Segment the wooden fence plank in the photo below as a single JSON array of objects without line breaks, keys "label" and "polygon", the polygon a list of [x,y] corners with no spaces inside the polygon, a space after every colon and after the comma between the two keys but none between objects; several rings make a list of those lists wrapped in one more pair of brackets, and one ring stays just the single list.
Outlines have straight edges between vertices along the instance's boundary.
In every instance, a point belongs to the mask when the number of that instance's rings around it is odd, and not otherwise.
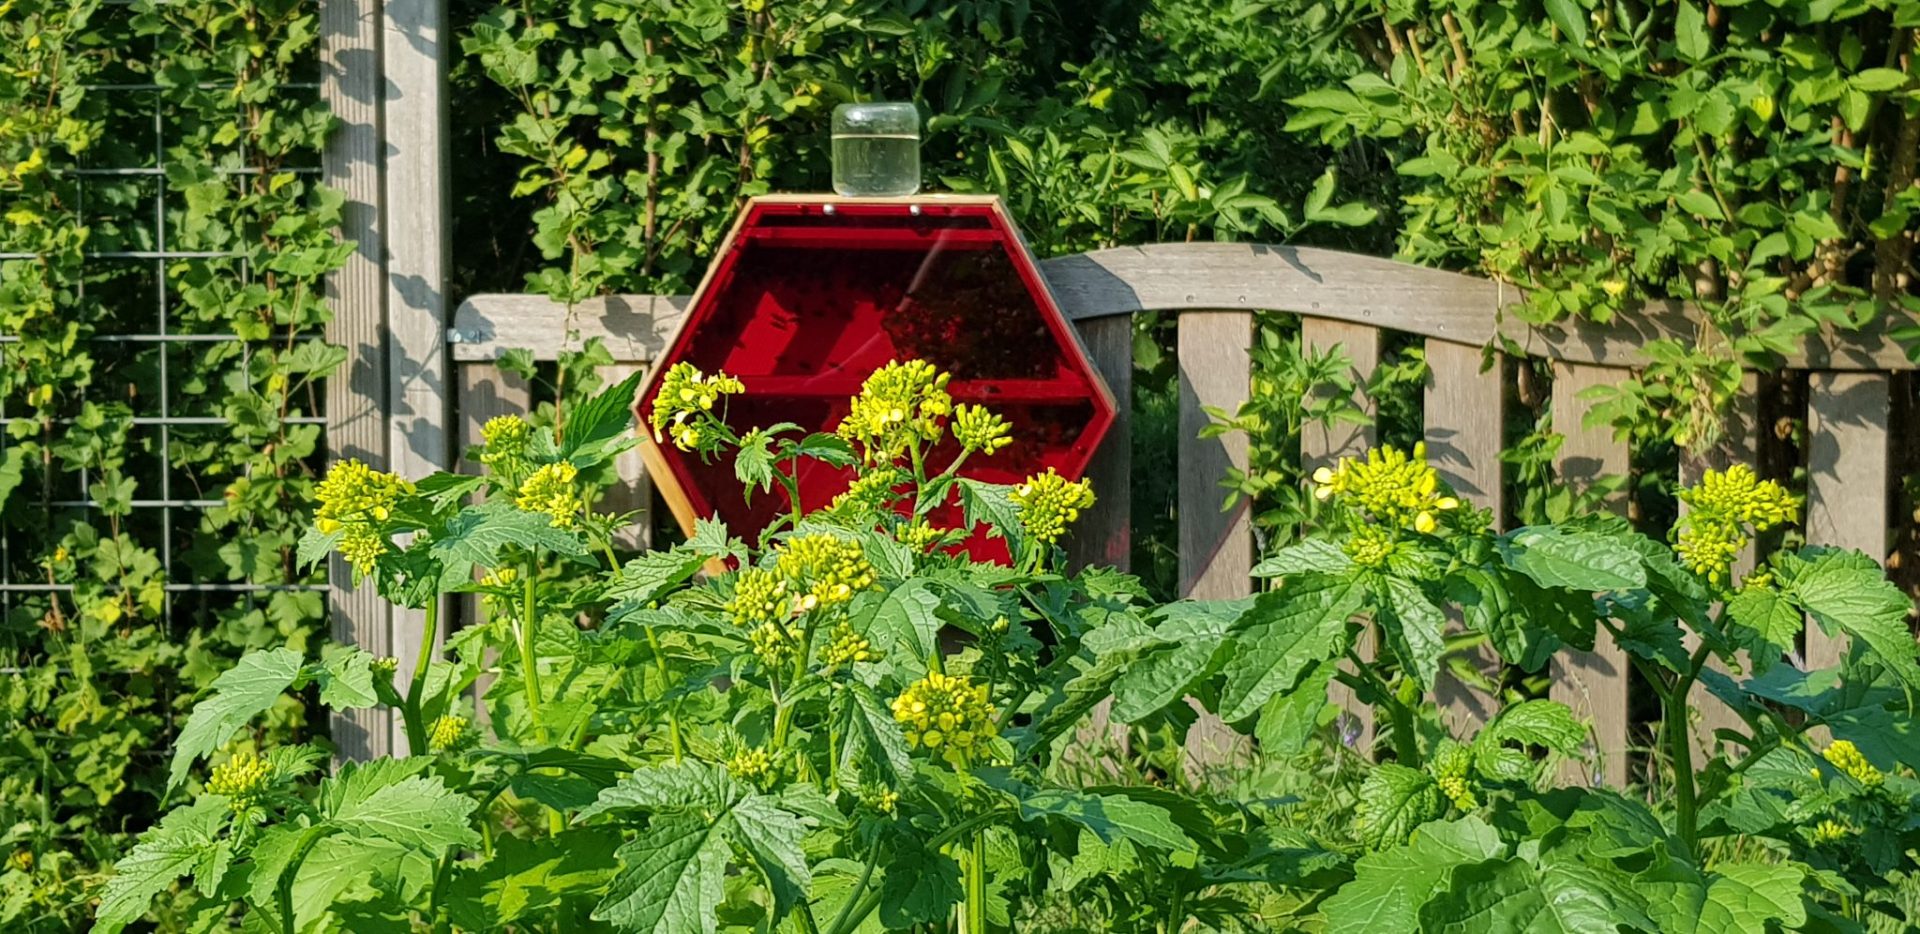
[{"label": "wooden fence plank", "polygon": [[[614,466],[616,481],[606,491],[598,511],[619,514],[635,513],[635,518],[615,534],[615,543],[618,548],[633,551],[642,551],[651,547],[653,520],[653,486],[639,449],[633,448],[615,457]],[[609,386],[649,368],[647,362],[633,362],[600,367],[598,372]],[[633,405],[639,400],[637,389]]]},{"label": "wooden fence plank", "polygon": [[1116,399],[1116,419],[1085,473],[1092,480],[1097,500],[1096,508],[1083,517],[1067,539],[1067,551],[1073,567],[1108,566],[1123,570],[1130,567],[1131,530],[1132,422],[1133,328],[1130,316],[1117,316],[1085,321],[1077,327],[1094,365]]},{"label": "wooden fence plank", "polygon": [[[446,141],[448,137],[442,69],[444,32],[444,0],[384,0],[382,41],[384,161],[387,267],[389,469],[408,479],[418,479],[448,466],[449,397],[445,361],[447,240]],[[400,662],[396,676],[410,679],[425,629],[425,611],[394,606],[392,613],[394,653]],[[441,625],[431,637],[443,641],[447,627]]]},{"label": "wooden fence plank", "polygon": [[[326,437],[329,460],[358,459],[379,470],[388,467],[388,440],[386,420],[388,367],[385,335],[384,232],[382,226],[380,0],[321,0],[319,14],[322,97],[337,122],[322,155],[322,181],[344,195],[340,236],[357,244],[343,266],[327,278],[327,296],[334,314],[325,331],[329,343],[346,348],[348,356],[340,371],[326,381]],[[334,639],[382,656],[394,655],[389,609],[371,585],[354,589],[349,567],[336,554],[329,563],[329,606]],[[370,709],[331,714],[332,737],[341,759],[364,760],[387,755],[394,751],[395,720],[389,711]]]},{"label": "wooden fence plank", "polygon": [[[1807,536],[1811,543],[1857,549],[1883,562],[1887,554],[1891,483],[1889,461],[1890,379],[1887,375],[1816,372],[1809,376],[1808,419],[1808,473]],[[1805,663],[1809,669],[1836,666],[1846,651],[1845,639],[1831,637],[1811,623],[1805,631]]]},{"label": "wooden fence plank", "polygon": [[[1562,776],[1570,782],[1585,783],[1592,777],[1613,788],[1625,787],[1628,773],[1628,720],[1630,667],[1626,654],[1602,631],[1593,652],[1562,651],[1553,658],[1551,698],[1569,705],[1579,717],[1591,720],[1598,772],[1590,775],[1581,763],[1569,763]],[[1588,388],[1615,383],[1628,375],[1625,371],[1571,364],[1556,364],[1551,402],[1553,426],[1565,439],[1556,464],[1561,480],[1577,490],[1589,488],[1606,476],[1624,476],[1629,468],[1627,443],[1614,438],[1608,426],[1585,427],[1584,420],[1590,404],[1578,396]],[[1606,502],[1611,509],[1624,513],[1627,504],[1625,494],[1614,494]]]},{"label": "wooden fence plank", "polygon": [[1179,594],[1200,599],[1234,599],[1251,591],[1252,544],[1248,505],[1244,499],[1227,512],[1220,509],[1225,493],[1218,483],[1232,467],[1245,470],[1249,463],[1248,438],[1238,433],[1200,440],[1197,435],[1212,421],[1203,408],[1211,406],[1232,410],[1247,398],[1250,385],[1250,352],[1254,319],[1246,312],[1199,311],[1180,315],[1178,329],[1180,457],[1178,462]]},{"label": "wooden fence plank", "polygon": [[[1331,467],[1344,457],[1359,457],[1376,443],[1377,435],[1372,419],[1378,410],[1365,390],[1378,367],[1381,351],[1381,335],[1378,329],[1323,318],[1303,317],[1300,322],[1303,351],[1316,354],[1330,353],[1337,347],[1348,357],[1354,382],[1353,401],[1370,419],[1364,424],[1307,425],[1302,429],[1301,458],[1303,473],[1308,476],[1322,466]],[[1340,709],[1348,720],[1340,725],[1341,737],[1352,736],[1353,747],[1364,754],[1374,746],[1375,728],[1372,708],[1361,701],[1348,686],[1335,682],[1329,685],[1329,701]],[[1371,662],[1377,649],[1377,634],[1370,625],[1362,634],[1355,650],[1361,659]]]},{"label": "wooden fence plank", "polygon": [[[1250,312],[1202,311],[1181,314],[1178,325],[1179,411],[1178,506],[1180,595],[1200,599],[1232,599],[1250,594],[1253,553],[1248,502],[1241,500],[1230,511],[1221,511],[1224,492],[1218,484],[1230,468],[1245,469],[1249,462],[1248,438],[1240,433],[1204,439],[1197,436],[1212,420],[1203,409],[1208,406],[1234,409],[1247,397],[1250,387],[1250,351],[1255,326]],[[1202,713],[1187,735],[1189,777],[1199,780],[1250,754],[1249,744],[1211,713]]]},{"label": "wooden fence plank", "polygon": [[[1429,462],[1444,481],[1471,505],[1492,511],[1497,528],[1504,523],[1505,505],[1501,452],[1504,447],[1506,397],[1503,360],[1497,354],[1484,373],[1482,348],[1429,339],[1424,345],[1429,374],[1424,396],[1424,437]],[[1469,738],[1498,709],[1498,699],[1442,669],[1434,691],[1444,719],[1458,737]],[[1501,661],[1491,646],[1480,645],[1464,660],[1490,679],[1497,679]],[[1455,613],[1450,625],[1458,629],[1462,624]]]},{"label": "wooden fence plank", "polygon": [[[524,415],[532,409],[531,387],[522,376],[505,372],[491,363],[474,363],[457,366],[458,403],[460,415],[460,458],[464,460],[465,451],[482,443],[481,429],[489,419],[503,415]],[[482,674],[473,689],[474,705],[474,724],[483,732],[490,728],[490,710],[480,700],[494,681],[491,672]],[[486,619],[479,596],[469,595],[460,600],[463,625],[478,625]],[[463,465],[466,470],[477,470],[479,465],[468,463]]]},{"label": "wooden fence plank", "polygon": [[[1759,434],[1758,395],[1758,376],[1750,373],[1744,376],[1740,393],[1732,402],[1720,442],[1704,451],[1683,453],[1679,465],[1679,481],[1684,486],[1694,485],[1707,470],[1724,471],[1736,463],[1758,468]],[[1690,689],[1689,702],[1699,718],[1691,726],[1698,765],[1720,745],[1714,731],[1724,728],[1745,731],[1746,724],[1702,685],[1697,683]],[[1753,569],[1757,560],[1757,546],[1751,542],[1736,558],[1732,570],[1737,580]],[[1716,659],[1709,659],[1709,668],[1725,673],[1727,668]],[[1698,645],[1698,639],[1689,635],[1686,643],[1690,651]],[[1683,501],[1680,506],[1683,517],[1688,508]]]}]

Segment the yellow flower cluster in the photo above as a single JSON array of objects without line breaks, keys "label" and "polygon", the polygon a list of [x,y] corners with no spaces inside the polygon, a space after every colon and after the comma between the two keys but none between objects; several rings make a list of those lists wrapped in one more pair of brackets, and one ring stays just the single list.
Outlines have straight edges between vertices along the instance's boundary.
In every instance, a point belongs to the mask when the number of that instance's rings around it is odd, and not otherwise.
[{"label": "yellow flower cluster", "polygon": [[520,416],[502,415],[491,419],[483,425],[481,432],[484,446],[480,459],[481,463],[497,473],[516,478],[525,468],[531,434],[531,425]]},{"label": "yellow flower cluster", "polygon": [[1458,743],[1445,743],[1434,758],[1433,769],[1436,781],[1444,795],[1461,811],[1470,811],[1480,806],[1473,788],[1470,775],[1473,759],[1472,749]]},{"label": "yellow flower cluster", "polygon": [[745,387],[741,380],[725,373],[705,374],[688,362],[676,363],[668,370],[654,399],[649,419],[656,442],[664,442],[670,433],[673,445],[684,451],[708,451],[719,439],[700,425],[700,419],[693,416],[709,413],[724,396],[744,393]]},{"label": "yellow flower cluster", "polygon": [[245,811],[253,805],[270,784],[272,777],[272,766],[268,761],[251,752],[244,751],[236,753],[227,760],[214,768],[205,787],[209,793],[227,797],[234,812]]},{"label": "yellow flower cluster", "polygon": [[895,721],[903,725],[909,744],[935,752],[956,768],[966,769],[997,733],[996,711],[989,702],[986,685],[973,685],[965,678],[933,672],[912,684],[891,703]]},{"label": "yellow flower cluster", "polygon": [[397,672],[398,660],[392,656],[381,656],[373,659],[370,665],[370,670],[375,677],[384,680],[391,681]]},{"label": "yellow flower cluster", "polygon": [[834,669],[859,663],[874,661],[881,657],[881,653],[873,647],[870,641],[859,633],[846,620],[835,624],[831,640],[821,653],[821,659],[827,668]]},{"label": "yellow flower cluster", "polygon": [[736,626],[757,625],[786,617],[791,607],[786,595],[787,582],[775,571],[754,567],[743,569],[735,580],[734,595],[724,607],[729,618]]},{"label": "yellow flower cluster", "polygon": [[840,437],[863,446],[868,463],[892,462],[900,457],[914,444],[936,441],[941,437],[945,419],[955,411],[952,400],[946,389],[951,375],[937,370],[932,364],[922,360],[904,361],[894,360],[874,371],[864,382],[860,394],[852,398],[849,411],[835,431]]},{"label": "yellow flower cluster", "polygon": [[9,868],[21,872],[31,872],[35,865],[35,857],[32,851],[28,849],[22,848],[17,850],[9,857],[8,864]]},{"label": "yellow flower cluster", "polygon": [[1045,473],[1031,476],[1012,490],[1010,497],[1016,507],[1020,524],[1029,538],[1047,544],[1057,542],[1065,532],[1068,525],[1078,519],[1081,511],[1091,507],[1095,501],[1090,480],[1069,481],[1050,467]]},{"label": "yellow flower cluster", "polygon": [[1862,785],[1868,787],[1875,787],[1884,783],[1885,775],[1880,770],[1873,766],[1850,740],[1836,740],[1823,751],[1823,757],[1837,769],[1851,777]]},{"label": "yellow flower cluster", "polygon": [[898,540],[909,548],[919,552],[928,551],[943,540],[950,530],[944,529],[934,526],[922,519],[918,519],[904,526],[898,534]]},{"label": "yellow flower cluster", "polygon": [[786,580],[793,597],[796,612],[806,612],[817,608],[842,605],[852,600],[855,593],[875,587],[876,575],[859,543],[840,539],[828,534],[810,534],[789,539],[780,546],[774,569]]},{"label": "yellow flower cluster", "polygon": [[896,812],[899,799],[898,792],[878,783],[864,783],[856,790],[857,798],[861,804],[877,812],[890,815]]},{"label": "yellow flower cluster", "polygon": [[845,491],[835,497],[828,506],[828,511],[847,517],[862,516],[887,509],[894,500],[895,490],[909,479],[905,471],[890,465],[881,465],[868,468],[860,472]]},{"label": "yellow flower cluster", "polygon": [[1814,845],[1821,845],[1838,842],[1845,839],[1851,835],[1851,831],[1847,826],[1832,819],[1823,819],[1813,829],[1811,835]]},{"label": "yellow flower cluster", "polygon": [[351,459],[335,463],[314,490],[319,504],[314,517],[316,528],[323,534],[341,533],[338,548],[359,577],[371,573],[378,558],[387,552],[388,542],[384,525],[391,517],[399,499],[413,492],[413,485],[393,474],[376,471],[359,461]]},{"label": "yellow flower cluster", "polygon": [[1696,485],[1680,492],[1680,498],[1697,511],[1721,516],[1749,524],[1761,531],[1780,524],[1793,522],[1798,518],[1798,500],[1776,481],[1761,481],[1752,468],[1742,464],[1736,464],[1723,471],[1707,471]]},{"label": "yellow flower cluster", "polygon": [[[518,579],[517,569],[510,567],[500,567],[486,573],[479,582],[483,587],[504,589],[511,588]],[[489,593],[482,595],[482,605],[491,614],[511,613],[515,604],[512,597]]]},{"label": "yellow flower cluster", "polygon": [[1736,464],[1725,471],[1706,471],[1698,484],[1680,491],[1679,498],[1691,508],[1675,536],[1675,552],[1689,569],[1717,584],[1727,578],[1735,560],[1751,539],[1748,527],[1757,532],[1798,518],[1798,501],[1776,481],[1761,481],[1750,467]]},{"label": "yellow flower cluster", "polygon": [[766,667],[777,670],[783,669],[791,663],[797,654],[799,641],[803,638],[803,632],[783,622],[766,622],[749,633],[750,650]]},{"label": "yellow flower cluster", "polygon": [[1424,441],[1414,445],[1411,455],[1389,446],[1369,450],[1365,459],[1342,458],[1334,468],[1321,467],[1313,473],[1315,498],[1325,501],[1337,496],[1349,497],[1364,511],[1376,519],[1395,527],[1409,527],[1420,533],[1432,533],[1437,529],[1440,516],[1459,507],[1459,500],[1442,489],[1436,471],[1427,463]]},{"label": "yellow flower cluster", "polygon": [[428,750],[435,753],[462,749],[476,740],[467,718],[456,715],[443,715],[435,720],[430,726],[428,732]]},{"label": "yellow flower cluster", "polygon": [[573,464],[563,461],[541,466],[520,485],[515,503],[518,508],[530,512],[546,513],[550,518],[550,526],[567,530],[573,528],[579,515],[585,508],[585,503],[575,487],[578,471]]},{"label": "yellow flower cluster", "polygon": [[759,784],[769,777],[773,770],[773,760],[771,755],[765,748],[742,748],[730,758],[727,764],[728,771],[736,779],[755,784]]},{"label": "yellow flower cluster", "polygon": [[991,455],[1012,443],[1010,425],[1002,418],[982,406],[962,404],[955,409],[952,427],[953,435],[964,451]]},{"label": "yellow flower cluster", "polygon": [[1343,551],[1360,567],[1377,568],[1384,566],[1397,550],[1399,543],[1394,531],[1382,526],[1369,524],[1358,527],[1342,544]]}]

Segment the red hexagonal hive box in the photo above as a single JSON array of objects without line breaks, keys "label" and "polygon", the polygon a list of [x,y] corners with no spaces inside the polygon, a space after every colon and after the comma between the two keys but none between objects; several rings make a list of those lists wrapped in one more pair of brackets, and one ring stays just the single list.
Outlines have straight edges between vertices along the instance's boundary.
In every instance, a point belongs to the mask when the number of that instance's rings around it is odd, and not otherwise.
[{"label": "red hexagonal hive box", "polygon": [[[716,257],[679,328],[638,396],[643,425],[665,370],[682,361],[740,377],[747,392],[730,400],[725,418],[737,430],[789,420],[809,431],[833,431],[868,374],[892,359],[926,359],[952,375],[949,391],[956,401],[984,404],[1010,421],[1014,443],[994,456],[970,458],[961,473],[988,482],[1013,483],[1049,467],[1078,478],[1115,418],[1114,399],[1051,294],[1020,234],[996,198],[946,196],[876,199],[770,196],[752,200]],[[643,452],[663,497],[689,532],[696,516],[718,515],[735,534],[753,536],[787,508],[779,490],[744,497],[729,455],[707,462],[645,436]],[[803,503],[811,510],[846,489],[853,472],[809,461],[800,478]],[[1005,559],[1005,545],[977,534],[968,548],[979,559]],[[935,520],[952,527],[962,522],[956,505]]]}]

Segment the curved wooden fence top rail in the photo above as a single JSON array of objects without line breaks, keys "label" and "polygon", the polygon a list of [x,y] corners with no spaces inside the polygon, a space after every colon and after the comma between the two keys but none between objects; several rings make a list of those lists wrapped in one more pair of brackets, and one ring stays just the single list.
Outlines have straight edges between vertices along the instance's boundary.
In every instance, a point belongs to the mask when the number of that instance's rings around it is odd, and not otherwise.
[{"label": "curved wooden fence top rail", "polygon": [[[1230,243],[1178,243],[1107,249],[1044,260],[1040,265],[1063,311],[1075,321],[1145,311],[1209,309],[1280,311],[1480,347],[1502,338],[1506,349],[1567,363],[1626,368],[1647,365],[1644,346],[1658,339],[1699,340],[1698,318],[1689,306],[1675,302],[1653,303],[1604,325],[1582,320],[1537,328],[1504,311],[1522,299],[1517,288],[1491,280],[1374,257],[1316,248]],[[454,361],[493,360],[508,348],[526,348],[543,360],[595,337],[605,341],[618,359],[649,360],[662,348],[684,312],[687,296],[611,296],[583,302],[572,311],[540,295],[471,296],[457,311],[449,335]],[[1825,329],[1805,336],[1798,351],[1765,364],[1769,368],[1883,372],[1916,369],[1916,364],[1890,334],[1906,321],[1882,321],[1857,330]]]}]

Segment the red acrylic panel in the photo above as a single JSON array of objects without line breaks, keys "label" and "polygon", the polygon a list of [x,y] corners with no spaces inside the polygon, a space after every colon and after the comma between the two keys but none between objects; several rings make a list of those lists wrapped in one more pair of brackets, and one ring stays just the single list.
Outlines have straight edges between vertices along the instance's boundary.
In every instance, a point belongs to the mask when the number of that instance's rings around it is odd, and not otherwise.
[{"label": "red acrylic panel", "polygon": [[[925,359],[953,375],[948,390],[957,402],[985,404],[1011,423],[1013,443],[991,457],[972,457],[961,473],[985,481],[1010,484],[1049,467],[1071,477],[1080,476],[1115,416],[1112,398],[1049,292],[1021,238],[993,199],[932,198],[859,200],[769,197],[753,200],[689,308],[687,319],[639,394],[647,412],[666,368],[685,360],[706,372],[725,371],[741,378],[747,391],[729,401],[725,420],[738,430],[790,420],[809,431],[833,431],[868,374],[893,359]],[[744,497],[729,455],[708,461],[649,440],[651,460],[671,475],[658,477],[684,526],[698,515],[717,515],[737,534],[753,536],[787,509],[780,490]],[[808,461],[799,481],[807,508],[821,507],[846,488],[853,472]],[[968,547],[980,559],[1005,559],[1005,545],[977,534]],[[934,522],[955,528],[963,521],[955,505]],[[954,452],[943,451],[931,463],[942,467]]]}]

